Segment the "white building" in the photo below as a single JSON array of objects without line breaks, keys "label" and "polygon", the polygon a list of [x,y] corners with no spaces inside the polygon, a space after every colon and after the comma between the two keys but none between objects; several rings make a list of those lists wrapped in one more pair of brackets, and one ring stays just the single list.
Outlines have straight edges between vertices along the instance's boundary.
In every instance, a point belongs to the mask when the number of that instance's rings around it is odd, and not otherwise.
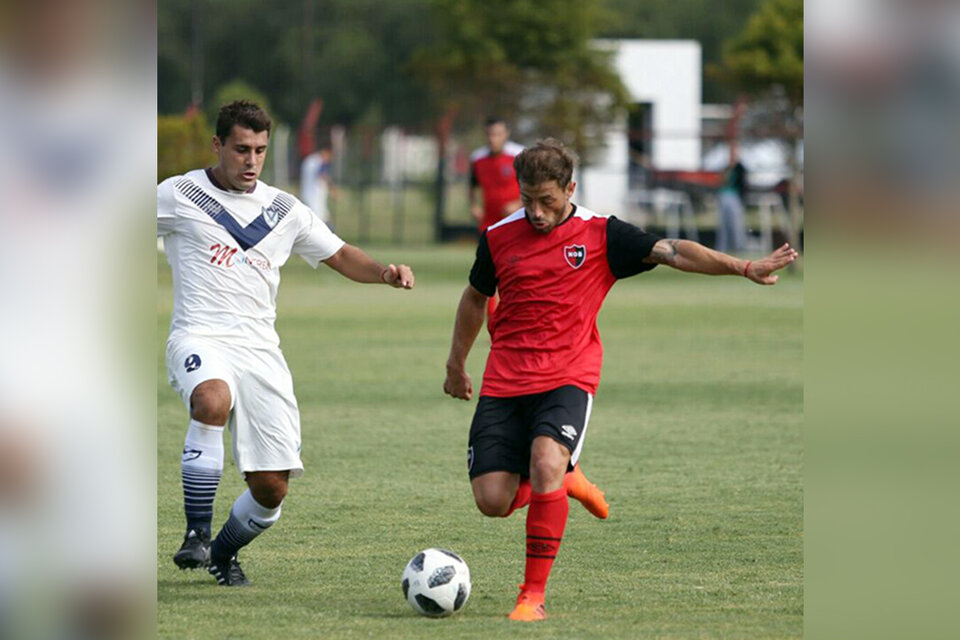
[{"label": "white building", "polygon": [[702,57],[700,43],[692,40],[597,40],[597,46],[614,52],[614,63],[636,109],[630,117],[625,113],[607,132],[605,149],[598,153],[590,166],[583,169],[579,176],[579,201],[588,207],[602,213],[625,214],[635,206],[630,200],[630,173],[644,167],[665,170],[699,170],[701,155],[701,123]]}]

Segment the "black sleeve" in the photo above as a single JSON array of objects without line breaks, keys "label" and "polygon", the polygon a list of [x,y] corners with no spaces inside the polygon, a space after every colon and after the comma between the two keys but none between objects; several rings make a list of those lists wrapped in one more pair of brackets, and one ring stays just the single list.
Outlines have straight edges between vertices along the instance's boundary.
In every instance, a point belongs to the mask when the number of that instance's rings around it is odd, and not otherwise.
[{"label": "black sleeve", "polygon": [[485,231],[481,237],[477,249],[476,258],[471,270],[469,278],[470,284],[481,293],[491,298],[496,292],[498,281],[487,241],[487,236]]},{"label": "black sleeve", "polygon": [[661,238],[655,234],[647,232],[631,224],[622,221],[613,216],[608,219],[607,228],[607,260],[612,272],[617,279],[628,277],[654,268],[656,263],[643,263],[643,259],[649,256],[654,246]]}]

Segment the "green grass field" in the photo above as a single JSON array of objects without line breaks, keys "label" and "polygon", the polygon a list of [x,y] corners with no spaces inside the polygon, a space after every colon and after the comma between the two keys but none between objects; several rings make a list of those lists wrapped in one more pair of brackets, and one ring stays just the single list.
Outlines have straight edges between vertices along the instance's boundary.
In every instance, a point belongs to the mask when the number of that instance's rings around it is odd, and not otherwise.
[{"label": "green grass field", "polygon": [[[178,461],[188,418],[181,401],[167,385],[162,353],[172,304],[169,270],[160,256],[158,303],[158,627],[160,638],[206,639],[375,638],[798,638],[802,636],[803,596],[802,409],[802,280],[799,273],[784,275],[777,286],[762,288],[741,279],[687,275],[663,267],[615,286],[599,319],[607,355],[582,459],[586,473],[607,492],[611,518],[599,522],[573,501],[562,547],[548,586],[548,620],[533,626],[505,620],[523,576],[525,511],[503,520],[483,518],[473,505],[466,470],[466,439],[474,404],[448,399],[441,389],[454,312],[473,256],[470,248],[369,250],[377,259],[409,262],[417,272],[417,287],[412,293],[347,282],[326,267],[314,272],[296,257],[285,269],[279,299],[279,333],[294,378],[302,416],[305,477],[293,482],[280,522],[240,554],[252,588],[219,588],[205,572],[179,572],[170,560],[184,533]],[[401,596],[400,577],[407,560],[418,550],[434,545],[456,550],[470,564],[474,592],[464,609],[452,618],[433,620],[416,616]],[[215,528],[219,528],[244,484],[231,459],[229,443],[225,471],[216,503]],[[468,364],[478,389],[489,340],[482,334]]]}]

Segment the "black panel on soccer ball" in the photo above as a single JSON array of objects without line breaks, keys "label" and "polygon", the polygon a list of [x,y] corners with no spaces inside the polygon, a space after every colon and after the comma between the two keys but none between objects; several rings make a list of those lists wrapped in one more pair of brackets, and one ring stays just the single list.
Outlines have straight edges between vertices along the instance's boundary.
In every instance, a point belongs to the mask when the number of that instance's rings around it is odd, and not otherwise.
[{"label": "black panel on soccer ball", "polygon": [[425,614],[432,616],[439,616],[446,613],[444,609],[434,600],[421,594],[416,594],[415,598],[418,604]]},{"label": "black panel on soccer ball", "polygon": [[402,582],[402,587],[404,598],[407,598],[409,589],[409,580],[405,578],[404,578]]},{"label": "black panel on soccer ball", "polygon": [[446,584],[450,582],[456,574],[456,569],[451,565],[440,567],[434,570],[434,571],[428,580],[428,587],[433,588],[437,586]]},{"label": "black panel on soccer ball", "polygon": [[455,559],[460,562],[464,562],[460,556],[453,552],[445,549],[437,549],[441,552]]},{"label": "black panel on soccer ball", "polygon": [[467,587],[465,583],[460,583],[458,588],[458,592],[454,604],[454,611],[458,611],[463,605],[467,597]]},{"label": "black panel on soccer ball", "polygon": [[414,571],[419,572],[423,570],[423,568],[425,557],[425,553],[421,552],[414,557],[411,561],[411,566]]}]

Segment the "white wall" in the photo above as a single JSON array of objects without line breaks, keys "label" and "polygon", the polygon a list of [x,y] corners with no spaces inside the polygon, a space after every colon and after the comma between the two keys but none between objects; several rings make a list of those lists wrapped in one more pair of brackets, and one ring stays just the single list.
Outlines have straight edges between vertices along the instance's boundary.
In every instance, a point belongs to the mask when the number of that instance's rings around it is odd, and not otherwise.
[{"label": "white wall", "polygon": [[[653,104],[651,159],[654,168],[670,170],[695,170],[699,168],[701,149],[700,111],[702,87],[702,64],[700,43],[690,40],[597,40],[597,46],[615,52],[614,64],[629,93],[631,102],[648,102]],[[589,208],[605,213],[622,213],[627,206],[627,123],[625,115],[606,134],[607,145],[604,151],[598,154],[592,165],[581,172],[582,195],[580,202]]]},{"label": "white wall", "polygon": [[406,179],[432,179],[436,175],[438,155],[436,139],[432,136],[414,135],[407,135],[398,127],[387,127],[381,137],[382,171],[382,180],[394,184]]}]

